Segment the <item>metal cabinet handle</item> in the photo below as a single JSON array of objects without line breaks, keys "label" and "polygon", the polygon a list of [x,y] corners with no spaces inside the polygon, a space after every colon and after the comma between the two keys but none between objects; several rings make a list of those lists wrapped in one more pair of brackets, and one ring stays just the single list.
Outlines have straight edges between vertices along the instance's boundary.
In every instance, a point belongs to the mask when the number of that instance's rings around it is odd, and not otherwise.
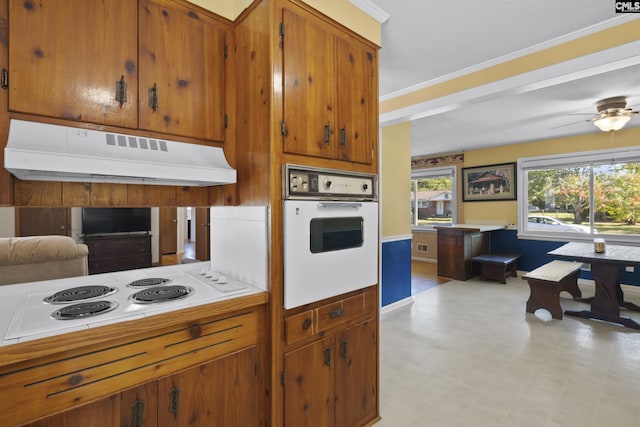
[{"label": "metal cabinet handle", "polygon": [[340,145],[343,147],[347,146],[346,145],[346,137],[347,139],[346,127],[344,127],[340,129]]},{"label": "metal cabinet handle", "polygon": [[348,358],[347,357],[347,343],[346,339],[342,339],[340,343],[340,349],[341,357],[344,359]]},{"label": "metal cabinet handle", "polygon": [[330,142],[330,125],[328,122],[328,124],[324,126],[324,142],[327,144],[331,143]]},{"label": "metal cabinet handle", "polygon": [[324,363],[326,366],[330,366],[331,364],[331,349],[330,347],[326,347],[324,351]]},{"label": "metal cabinet handle", "polygon": [[170,391],[169,396],[169,412],[173,414],[174,420],[177,420],[179,404],[179,397],[180,391],[178,387],[175,387]]},{"label": "metal cabinet handle", "polygon": [[154,83],[153,87],[148,89],[148,106],[153,109],[154,113],[158,108],[158,94],[157,85],[154,81]]},{"label": "metal cabinet handle", "polygon": [[127,84],[124,79],[124,75],[121,75],[121,78],[118,82],[117,80],[116,84],[115,98],[119,103],[121,107],[126,101],[127,103]]},{"label": "metal cabinet handle", "polygon": [[132,421],[131,423],[132,427],[142,427],[144,418],[144,408],[145,404],[144,400],[136,400],[132,406]]}]

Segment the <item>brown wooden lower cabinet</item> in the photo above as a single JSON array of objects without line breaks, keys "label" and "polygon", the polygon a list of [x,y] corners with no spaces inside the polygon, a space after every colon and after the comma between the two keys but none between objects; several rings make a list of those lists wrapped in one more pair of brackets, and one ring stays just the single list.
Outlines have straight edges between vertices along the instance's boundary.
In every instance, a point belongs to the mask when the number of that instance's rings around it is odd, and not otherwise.
[{"label": "brown wooden lower cabinet", "polygon": [[112,395],[94,402],[24,425],[28,427],[53,427],[72,426],[95,427],[148,427],[163,426],[242,427],[257,426],[257,375],[255,366],[257,354],[256,347],[251,347],[166,377]]},{"label": "brown wooden lower cabinet", "polygon": [[[157,316],[96,328],[93,334],[112,337],[92,344],[90,337],[84,346],[77,341],[73,348],[64,347],[64,339],[60,339],[60,350],[51,349],[51,339],[44,348],[37,341],[24,343],[32,351],[18,350],[16,361],[0,365],[0,388],[4,402],[1,426],[58,427],[76,426],[89,427],[148,427],[161,426],[246,427],[263,425],[265,415],[259,412],[264,408],[264,373],[267,369],[264,350],[264,306],[240,308],[241,302],[231,303],[237,310],[216,309],[222,302],[172,312],[163,317]],[[39,352],[42,357],[24,358]],[[81,332],[68,334],[70,342],[74,335]],[[210,310],[219,313],[207,316]]]},{"label": "brown wooden lower cabinet", "polygon": [[53,415],[35,422],[25,424],[24,427],[55,427],[72,426],[95,427],[115,426],[126,427],[153,427],[158,425],[156,405],[157,397],[157,384],[153,381],[98,400],[94,402]]},{"label": "brown wooden lower cabinet", "polygon": [[284,357],[284,427],[314,426],[349,427],[361,426],[374,419],[377,414],[377,331],[375,319],[369,319],[356,325],[286,353]]},{"label": "brown wooden lower cabinet", "polygon": [[151,235],[147,234],[139,235],[116,235],[85,236],[83,241],[89,248],[88,263],[89,274],[95,274],[109,272],[152,267]]},{"label": "brown wooden lower cabinet", "polygon": [[158,381],[158,425],[163,426],[242,427],[257,426],[257,375],[255,366],[257,355],[255,346],[244,350],[164,378]]},{"label": "brown wooden lower cabinet", "polygon": [[458,280],[467,280],[480,274],[480,268],[478,264],[474,264],[472,260],[474,256],[485,254],[490,252],[490,233],[480,231],[476,229],[449,227],[436,227],[437,231],[438,247],[438,259],[437,264],[438,276],[451,278]]}]

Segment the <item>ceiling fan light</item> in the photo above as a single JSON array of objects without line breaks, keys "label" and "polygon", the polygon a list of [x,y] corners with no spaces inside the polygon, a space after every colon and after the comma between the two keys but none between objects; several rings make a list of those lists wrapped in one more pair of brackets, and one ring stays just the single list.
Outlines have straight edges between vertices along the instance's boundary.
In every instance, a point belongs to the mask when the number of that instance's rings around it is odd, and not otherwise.
[{"label": "ceiling fan light", "polygon": [[628,116],[611,116],[598,119],[594,121],[594,125],[598,127],[602,131],[607,132],[611,132],[616,131],[622,129],[625,125],[631,118]]}]

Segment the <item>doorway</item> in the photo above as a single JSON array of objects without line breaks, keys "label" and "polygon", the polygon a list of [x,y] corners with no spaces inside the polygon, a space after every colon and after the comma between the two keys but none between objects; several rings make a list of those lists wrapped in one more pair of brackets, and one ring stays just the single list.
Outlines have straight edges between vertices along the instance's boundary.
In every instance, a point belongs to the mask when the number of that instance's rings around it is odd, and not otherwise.
[{"label": "doorway", "polygon": [[159,244],[161,256],[161,265],[179,264],[195,260],[200,261],[208,261],[210,257],[209,232],[209,207],[187,207],[185,208],[160,208],[159,217]]}]

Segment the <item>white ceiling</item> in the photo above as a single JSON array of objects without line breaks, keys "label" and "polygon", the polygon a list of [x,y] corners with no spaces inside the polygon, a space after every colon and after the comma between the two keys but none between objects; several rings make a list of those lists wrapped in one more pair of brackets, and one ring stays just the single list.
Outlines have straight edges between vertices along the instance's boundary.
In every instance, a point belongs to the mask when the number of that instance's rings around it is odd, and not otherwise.
[{"label": "white ceiling", "polygon": [[[433,0],[369,0],[391,16],[382,26],[382,48],[380,52],[380,94],[383,101],[415,89],[446,80],[530,53],[542,47],[546,47],[635,19],[640,19],[640,14],[615,14],[613,0],[460,0],[452,3]],[[599,53],[499,82],[381,115],[382,126],[412,120],[412,155],[439,154],[574,135],[601,132],[586,119],[595,114],[596,100],[616,96],[627,96],[629,106],[640,109],[640,33],[637,43]],[[640,126],[640,114],[633,117],[626,127]]]}]

